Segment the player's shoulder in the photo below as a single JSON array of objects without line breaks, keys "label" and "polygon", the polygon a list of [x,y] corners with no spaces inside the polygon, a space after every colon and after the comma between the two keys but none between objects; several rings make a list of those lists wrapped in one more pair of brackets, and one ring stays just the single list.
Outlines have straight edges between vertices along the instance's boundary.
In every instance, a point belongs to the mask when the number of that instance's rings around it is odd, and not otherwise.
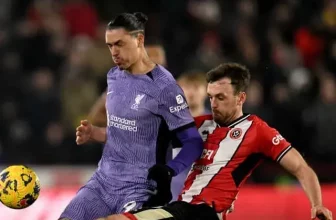
[{"label": "player's shoulder", "polygon": [[258,116],[253,114],[251,114],[248,118],[248,120],[253,121],[253,124],[256,129],[261,130],[270,129],[274,129],[268,125],[268,123]]},{"label": "player's shoulder", "polygon": [[119,70],[118,66],[115,66],[111,68],[107,73],[108,76],[111,76],[116,74]]},{"label": "player's shoulder", "polygon": [[207,115],[203,115],[195,117],[194,118],[195,123],[197,128],[201,127],[204,123],[204,122],[208,121],[213,122],[213,116],[210,114],[205,114]]},{"label": "player's shoulder", "polygon": [[167,69],[160,65],[156,65],[156,66],[151,72],[152,77],[154,82],[158,87],[158,88],[162,90],[171,85],[175,85],[177,84],[175,79],[173,76]]}]

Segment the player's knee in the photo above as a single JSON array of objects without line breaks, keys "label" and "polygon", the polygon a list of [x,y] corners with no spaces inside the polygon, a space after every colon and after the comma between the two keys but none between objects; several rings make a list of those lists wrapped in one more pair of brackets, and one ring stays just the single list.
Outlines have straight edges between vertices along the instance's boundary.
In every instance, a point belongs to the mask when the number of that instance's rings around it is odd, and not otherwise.
[{"label": "player's knee", "polygon": [[132,220],[130,219],[124,215],[120,214],[116,214],[118,215],[111,215],[109,216],[105,219],[103,220]]},{"label": "player's knee", "polygon": [[104,217],[96,219],[94,220],[131,220],[125,216],[120,214],[115,214],[117,215],[111,215],[107,217]]}]

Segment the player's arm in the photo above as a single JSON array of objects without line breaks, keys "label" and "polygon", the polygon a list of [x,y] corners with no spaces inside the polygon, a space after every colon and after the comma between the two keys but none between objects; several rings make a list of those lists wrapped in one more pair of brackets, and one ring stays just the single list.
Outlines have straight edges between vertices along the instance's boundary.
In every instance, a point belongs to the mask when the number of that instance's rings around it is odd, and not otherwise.
[{"label": "player's arm", "polygon": [[302,186],[306,194],[310,201],[312,208],[312,218],[315,218],[316,216],[321,214],[325,216],[327,220],[331,219],[331,212],[322,205],[322,201],[321,190],[319,182],[317,177],[315,173],[308,165],[296,149],[292,148],[291,144],[284,139],[279,133],[278,131],[270,127],[266,124],[262,124],[258,130],[259,145],[260,144],[262,153],[267,156],[280,163],[285,169],[291,173],[298,179]]},{"label": "player's arm", "polygon": [[151,198],[145,206],[152,206],[163,205],[167,203],[172,199],[172,195],[170,189],[171,180],[173,176],[177,175],[184,170],[191,166],[193,162],[199,158],[203,149],[203,141],[195,125],[194,120],[190,113],[181,88],[175,84],[166,87],[161,93],[159,100],[158,114],[161,116],[168,126],[169,130],[174,133],[182,145],[182,149],[176,157],[165,165],[161,164],[157,164],[150,168],[149,171],[148,178],[156,181],[158,193],[157,196]]},{"label": "player's arm", "polygon": [[100,126],[106,126],[107,121],[106,114],[106,110],[105,106],[106,100],[106,92],[104,92],[95,103],[91,109],[90,113],[89,111],[88,119],[90,120],[93,125]]},{"label": "player's arm", "polygon": [[200,156],[203,150],[203,141],[200,136],[198,131],[194,123],[192,123],[187,126],[179,128],[179,130],[174,132],[176,132],[177,139],[181,142],[182,148],[179,152],[174,159],[171,160],[166,164],[174,170],[174,175],[177,175],[183,171],[191,166]]},{"label": "player's arm", "polygon": [[106,129],[106,127],[101,127],[93,126],[93,129],[91,134],[90,139],[91,140],[96,142],[105,143],[107,138]]},{"label": "player's arm", "polygon": [[187,168],[191,166],[200,156],[202,152],[203,148],[203,141],[194,122],[194,120],[190,113],[184,94],[182,90],[177,84],[173,84],[168,86],[162,91],[159,102],[159,113],[163,118],[167,124],[169,128],[175,135],[181,144],[182,148],[175,158],[166,164],[174,171],[174,175],[177,175]]},{"label": "player's arm", "polygon": [[316,214],[323,214],[327,219],[331,219],[331,212],[327,209],[323,207],[322,201],[321,188],[319,183],[318,178],[314,171],[308,165],[302,157],[298,151],[293,148],[287,152],[280,161],[281,166],[282,166],[297,178],[301,184],[306,194],[310,201],[312,209],[312,218],[316,218]]},{"label": "player's arm", "polygon": [[76,143],[79,145],[86,143],[89,141],[92,141],[104,143],[106,142],[106,127],[100,127],[94,126],[87,120],[82,120],[80,126],[79,125],[76,129]]}]

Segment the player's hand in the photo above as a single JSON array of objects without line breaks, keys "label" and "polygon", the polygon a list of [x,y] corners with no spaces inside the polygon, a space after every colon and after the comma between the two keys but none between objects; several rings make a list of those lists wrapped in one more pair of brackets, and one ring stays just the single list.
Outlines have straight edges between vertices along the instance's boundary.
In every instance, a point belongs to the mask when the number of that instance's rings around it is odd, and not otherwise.
[{"label": "player's hand", "polygon": [[148,174],[148,179],[150,179],[156,181],[157,185],[157,194],[150,197],[150,199],[143,205],[146,207],[158,206],[162,206],[167,204],[171,201],[172,197],[171,188],[171,182],[174,172],[171,168],[166,165],[161,164],[157,164],[155,165],[149,169]]},{"label": "player's hand", "polygon": [[311,213],[311,217],[312,219],[327,220],[332,220],[332,212],[323,206],[321,205],[317,206],[316,206],[312,208]]},{"label": "player's hand", "polygon": [[76,129],[76,141],[77,145],[80,145],[85,143],[90,140],[91,135],[92,131],[93,128],[91,123],[90,123],[86,120],[82,120],[80,126],[79,125]]}]

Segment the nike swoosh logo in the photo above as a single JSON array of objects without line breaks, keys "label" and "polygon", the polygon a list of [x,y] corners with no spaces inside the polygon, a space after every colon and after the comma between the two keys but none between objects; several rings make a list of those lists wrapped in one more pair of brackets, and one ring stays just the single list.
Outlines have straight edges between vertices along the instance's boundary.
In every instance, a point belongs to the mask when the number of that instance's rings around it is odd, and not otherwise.
[{"label": "nike swoosh logo", "polygon": [[107,92],[107,95],[114,93],[112,92],[114,91],[111,91]]}]

